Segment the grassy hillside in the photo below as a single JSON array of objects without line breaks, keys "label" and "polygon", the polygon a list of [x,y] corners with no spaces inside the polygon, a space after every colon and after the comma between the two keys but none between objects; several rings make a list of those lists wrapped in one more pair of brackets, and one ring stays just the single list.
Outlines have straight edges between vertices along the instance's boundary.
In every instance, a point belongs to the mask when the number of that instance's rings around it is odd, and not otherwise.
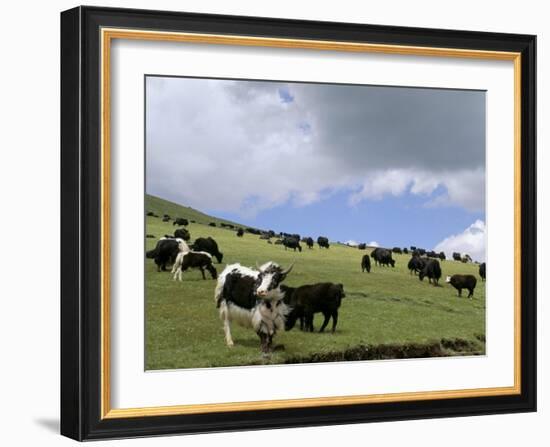
[{"label": "grassy hillside", "polygon": [[[164,199],[151,195],[145,195],[145,208],[146,212],[151,211],[161,217],[166,214],[174,218],[178,217],[193,220],[200,224],[207,224],[214,221],[217,224],[223,223],[241,226],[241,225],[231,221],[214,217],[203,213],[191,207],[186,207]],[[173,222],[169,222],[171,226]]]},{"label": "grassy hillside", "polygon": [[[198,270],[183,273],[183,282],[173,282],[169,272],[157,272],[153,260],[146,259],[146,369],[156,369],[347,360],[477,354],[485,353],[485,284],[478,278],[477,265],[446,261],[442,262],[443,276],[440,287],[434,287],[409,274],[406,266],[410,256],[395,254],[396,268],[373,267],[370,274],[360,272],[361,255],[371,252],[336,244],[329,249],[304,249],[302,253],[286,250],[280,245],[273,245],[248,233],[239,239],[232,230],[208,226],[207,222],[219,220],[194,210],[152,197],[147,197],[146,211],[191,219],[198,221],[188,226],[192,238],[213,236],[224,255],[224,264],[215,264],[219,274],[226,263],[238,262],[248,266],[272,260],[286,266],[295,261],[295,267],[284,283],[293,286],[328,281],[343,283],[347,297],[343,300],[336,333],[304,333],[297,329],[277,335],[275,342],[285,346],[266,359],[260,355],[258,336],[253,331],[233,325],[232,331],[235,345],[232,349],[226,347],[222,327],[213,298],[215,281],[211,279],[203,280]],[[474,299],[458,298],[455,289],[444,283],[444,277],[455,273],[472,273],[479,279]],[[158,237],[175,229],[171,222],[163,223],[160,218],[147,217],[146,232]],[[322,322],[322,315],[316,314],[314,325],[318,329]],[[147,239],[147,250],[154,247],[157,239]]]}]

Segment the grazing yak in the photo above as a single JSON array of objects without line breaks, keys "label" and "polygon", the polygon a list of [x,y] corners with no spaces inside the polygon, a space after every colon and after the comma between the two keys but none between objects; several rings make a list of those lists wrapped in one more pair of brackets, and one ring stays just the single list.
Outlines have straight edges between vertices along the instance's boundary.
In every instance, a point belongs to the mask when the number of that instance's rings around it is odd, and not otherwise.
[{"label": "grazing yak", "polygon": [[422,258],[418,256],[412,256],[408,263],[408,268],[410,272],[411,276],[414,272],[415,275],[421,271],[424,268],[425,264],[425,259]]},{"label": "grazing yak", "polygon": [[147,238],[155,238],[155,236],[151,234],[147,234],[146,237]]},{"label": "grazing yak", "polygon": [[160,217],[154,213],[155,212],[150,211],[146,213],[146,215],[152,217],[158,217],[156,218]]},{"label": "grazing yak", "polygon": [[236,237],[243,237],[244,233],[244,230],[241,228],[240,227],[237,231],[236,235],[238,236]]},{"label": "grazing yak", "polygon": [[477,279],[472,275],[468,275],[470,274],[464,275],[456,274],[451,276],[447,276],[446,282],[451,284],[458,292],[458,296],[461,297],[462,289],[467,289],[469,292],[468,298],[472,298],[477,283]]},{"label": "grazing yak", "polygon": [[404,254],[408,254],[409,252],[409,250],[405,247],[404,249],[403,247],[403,252]]},{"label": "grazing yak", "polygon": [[446,260],[446,256],[444,252],[442,252],[444,251],[440,252],[438,256],[441,261],[442,261]]},{"label": "grazing yak", "polygon": [[305,243],[309,249],[312,249],[314,245],[314,240],[310,237],[306,237],[304,240]]},{"label": "grazing yak", "polygon": [[464,263],[472,262],[472,258],[468,254],[464,254],[461,260]]},{"label": "grazing yak", "polygon": [[317,242],[320,248],[324,248],[323,247],[328,249],[330,246],[329,241],[327,237],[319,236],[317,240]]},{"label": "grazing yak", "polygon": [[435,251],[431,250],[426,252],[426,256],[430,258],[439,258],[439,256]]},{"label": "grazing yak", "polygon": [[482,281],[485,281],[486,279],[486,262],[484,262],[480,264],[479,269],[479,274],[482,279]]},{"label": "grazing yak", "polygon": [[302,248],[299,242],[299,239],[292,237],[285,237],[283,240],[282,244],[284,245],[285,249],[290,248],[294,250],[295,252],[297,248],[301,253],[302,249]]},{"label": "grazing yak", "polygon": [[257,229],[251,227],[247,227],[246,230],[246,232],[257,235],[261,235],[261,231]]},{"label": "grazing yak", "polygon": [[221,263],[223,258],[223,253],[219,252],[218,246],[216,242],[213,238],[210,237],[206,238],[197,238],[191,247],[193,251],[203,251],[208,253],[213,256],[217,259],[218,263]]},{"label": "grazing yak", "polygon": [[366,248],[366,243],[361,243],[357,245],[357,248],[360,250],[365,250]]},{"label": "grazing yak", "polygon": [[403,253],[401,249],[402,248],[397,247],[393,247],[392,250],[393,253],[397,254],[401,254]]},{"label": "grazing yak", "polygon": [[206,279],[204,269],[209,271],[213,279],[217,279],[217,272],[215,268],[212,264],[212,256],[206,252],[189,251],[187,252],[182,252],[178,253],[171,272],[174,280],[178,279],[182,282],[182,276],[183,272],[190,268],[198,268],[201,272],[204,281]]},{"label": "grazing yak", "polygon": [[371,264],[369,255],[368,254],[364,254],[366,255],[363,255],[361,263],[362,272],[365,272],[365,269],[369,274],[371,269]]},{"label": "grazing yak", "polygon": [[375,265],[386,266],[390,265],[395,268],[395,260],[392,259],[392,253],[388,250],[383,248],[377,247],[371,252],[371,256],[375,261]]},{"label": "grazing yak", "polygon": [[274,244],[276,245],[280,245],[283,244],[283,240],[282,239],[279,239],[275,240]]},{"label": "grazing yak", "polygon": [[261,240],[269,240],[270,238],[269,234],[265,233],[264,233],[259,236],[260,241]]},{"label": "grazing yak", "polygon": [[210,222],[208,225],[212,227],[216,227],[217,226],[215,222]]},{"label": "grazing yak", "polygon": [[426,260],[423,269],[419,273],[419,279],[423,282],[424,277],[428,277],[430,284],[431,282],[434,286],[438,286],[438,282],[441,277],[441,270],[439,262],[437,259],[430,259],[432,258]]},{"label": "grazing yak", "polygon": [[183,239],[179,239],[168,237],[164,237],[159,240],[153,250],[146,252],[146,257],[150,259],[154,259],[158,271],[166,271],[167,264],[173,264],[175,261],[178,253],[191,251]]},{"label": "grazing yak", "polygon": [[452,255],[453,260],[457,261],[461,261],[462,259],[461,254],[457,252],[453,252]]},{"label": "grazing yak", "polygon": [[181,225],[186,226],[190,223],[189,222],[187,219],[183,218],[175,218],[173,222],[173,225]]},{"label": "grazing yak", "polygon": [[183,228],[179,228],[181,229],[176,229],[174,232],[174,237],[176,238],[180,238],[186,241],[189,241],[191,236],[188,230]]},{"label": "grazing yak", "polygon": [[172,219],[168,216],[164,216],[166,217],[163,217],[162,221],[164,222],[168,222]]},{"label": "grazing yak", "polygon": [[235,321],[241,326],[253,328],[259,337],[262,352],[267,353],[273,351],[273,338],[277,331],[284,330],[285,320],[289,310],[283,299],[284,295],[280,287],[281,284],[292,269],[293,265],[286,269],[273,262],[268,262],[254,269],[237,264],[227,265],[219,276],[214,296],[220,316],[223,322],[226,344],[230,347],[234,345],[231,334],[230,322]]},{"label": "grazing yak", "polygon": [[289,287],[281,284],[280,288],[284,294],[284,301],[291,310],[286,319],[285,330],[291,330],[294,326],[297,320],[300,319],[301,329],[304,329],[304,321],[305,323],[305,331],[314,332],[313,324],[314,314],[319,312],[323,314],[324,320],[319,332],[323,332],[332,316],[333,323],[331,328],[334,333],[338,319],[338,310],[345,295],[343,285],[328,282],[296,287]]}]

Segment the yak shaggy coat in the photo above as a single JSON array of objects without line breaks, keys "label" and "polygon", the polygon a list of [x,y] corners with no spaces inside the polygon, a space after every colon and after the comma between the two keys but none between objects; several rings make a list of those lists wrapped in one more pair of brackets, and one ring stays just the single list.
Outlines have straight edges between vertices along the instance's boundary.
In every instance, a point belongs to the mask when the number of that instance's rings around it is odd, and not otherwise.
[{"label": "yak shaggy coat", "polygon": [[223,321],[226,343],[230,347],[234,345],[231,334],[230,325],[233,321],[242,326],[252,328],[260,338],[262,351],[269,352],[272,348],[272,340],[277,331],[284,330],[286,316],[289,310],[283,301],[284,295],[279,286],[293,266],[284,271],[280,266],[273,262],[267,262],[256,270],[237,264],[228,265],[219,276],[215,292],[215,300],[219,309],[220,317]]}]

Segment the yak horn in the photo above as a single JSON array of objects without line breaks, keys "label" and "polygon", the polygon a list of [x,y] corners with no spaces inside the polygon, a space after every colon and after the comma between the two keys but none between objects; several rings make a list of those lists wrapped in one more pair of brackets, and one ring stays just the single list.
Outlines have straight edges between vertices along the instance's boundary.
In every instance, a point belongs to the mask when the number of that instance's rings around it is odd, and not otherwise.
[{"label": "yak horn", "polygon": [[283,275],[287,275],[292,270],[295,263],[293,262],[287,269],[282,272]]},{"label": "yak horn", "polygon": [[261,266],[258,262],[258,261],[255,262],[257,270],[260,270],[261,272]]}]

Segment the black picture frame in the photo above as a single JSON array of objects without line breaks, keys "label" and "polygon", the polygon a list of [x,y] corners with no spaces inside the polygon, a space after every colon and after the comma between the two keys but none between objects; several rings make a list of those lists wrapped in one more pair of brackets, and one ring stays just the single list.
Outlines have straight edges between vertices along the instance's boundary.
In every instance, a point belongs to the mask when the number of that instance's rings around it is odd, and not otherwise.
[{"label": "black picture frame", "polygon": [[[293,20],[92,7],[78,7],[61,13],[61,332],[61,434],[79,440],[308,426],[536,411],[536,292],[537,288],[536,203],[536,36],[526,35]],[[105,27],[196,33],[381,44],[510,52],[521,53],[521,261],[521,392],[514,395],[344,405],[180,415],[102,418],[101,360],[101,186],[100,182],[101,164],[100,141],[101,135],[100,30]]]}]

